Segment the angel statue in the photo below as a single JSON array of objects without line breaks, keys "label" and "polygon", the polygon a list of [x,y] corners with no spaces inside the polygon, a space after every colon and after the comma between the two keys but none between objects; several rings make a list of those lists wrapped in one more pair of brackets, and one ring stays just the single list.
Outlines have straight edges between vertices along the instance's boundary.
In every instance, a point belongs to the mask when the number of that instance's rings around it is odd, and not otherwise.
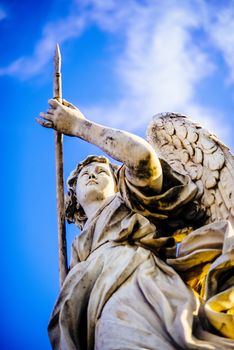
[{"label": "angel statue", "polygon": [[158,349],[162,350],[183,349],[234,349],[234,232],[232,227],[234,216],[234,159],[227,147],[205,129],[181,115],[169,113],[155,117],[147,129],[147,141],[130,133],[101,125],[87,119],[78,109],[68,102],[50,99],[48,111],[40,114],[39,124],[47,128],[52,128],[61,133],[80,138],[98,147],[113,159],[123,163],[120,167],[113,165],[105,156],[89,156],[73,170],[67,181],[66,212],[67,221],[78,226],[82,232],[73,241],[70,267],[53,310],[49,324],[49,336],[53,349],[71,350]]}]

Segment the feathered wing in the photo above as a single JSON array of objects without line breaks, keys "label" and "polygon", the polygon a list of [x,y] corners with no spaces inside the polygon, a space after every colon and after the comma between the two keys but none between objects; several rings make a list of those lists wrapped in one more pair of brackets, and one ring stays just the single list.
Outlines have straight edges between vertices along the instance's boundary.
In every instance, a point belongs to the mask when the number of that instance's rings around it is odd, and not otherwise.
[{"label": "feathered wing", "polygon": [[217,137],[204,128],[190,120],[185,116],[173,113],[157,114],[147,128],[147,140],[153,146],[160,158],[165,159],[174,169],[180,173],[189,175],[196,184],[198,188],[198,192],[196,198],[200,203],[202,208],[206,210],[207,216],[207,224],[222,219],[228,219],[234,227],[234,157],[230,152],[227,146],[217,139]]}]

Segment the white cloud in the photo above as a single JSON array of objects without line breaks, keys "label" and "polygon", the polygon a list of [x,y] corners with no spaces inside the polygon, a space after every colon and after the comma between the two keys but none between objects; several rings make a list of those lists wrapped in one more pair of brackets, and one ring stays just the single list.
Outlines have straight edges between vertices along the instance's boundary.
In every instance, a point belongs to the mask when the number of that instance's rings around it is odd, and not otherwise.
[{"label": "white cloud", "polygon": [[218,11],[210,8],[205,8],[210,13],[206,13],[206,17],[207,21],[206,26],[207,32],[211,39],[212,43],[221,53],[230,70],[230,76],[228,80],[231,82],[234,82],[234,13],[233,0],[230,5],[223,8]]},{"label": "white cloud", "polygon": [[[217,68],[215,58],[209,53],[210,35],[214,28],[208,28],[204,11],[204,2],[201,7],[199,2],[195,3],[177,6],[177,1],[164,2],[164,7],[161,2],[159,9],[158,2],[153,4],[149,2],[144,8],[135,2],[131,2],[131,9],[124,15],[122,7],[119,14],[117,8],[102,12],[99,7],[95,9],[96,17],[100,23],[104,23],[107,31],[118,31],[120,26],[124,27],[125,45],[123,53],[117,59],[117,74],[123,90],[123,98],[114,105],[85,106],[84,111],[98,122],[130,130],[136,130],[145,128],[154,114],[166,111],[174,111],[189,115],[193,119],[227,142],[231,142],[231,129],[224,111],[222,112],[211,106],[199,102],[197,91],[203,80],[211,76]],[[202,39],[194,41],[194,31],[199,31]],[[222,36],[220,32],[220,41],[223,45],[223,54],[227,51],[227,45],[221,41]]]},{"label": "white cloud", "polygon": [[[201,83],[215,72],[216,66],[216,61],[210,50],[212,46],[219,50],[229,66],[234,78],[234,30],[233,11],[225,9],[216,14],[207,3],[201,0],[187,1],[172,0],[158,1],[147,1],[129,0],[123,6],[117,0],[77,0],[73,3],[72,14],[55,23],[48,24],[44,29],[42,39],[37,43],[32,57],[23,57],[17,60],[4,69],[0,69],[0,74],[12,74],[27,78],[39,73],[51,57],[56,41],[62,43],[69,39],[79,37],[88,25],[95,24],[102,30],[113,34],[113,45],[116,37],[121,38],[122,51],[116,57],[113,66],[115,70],[116,82],[122,89],[122,96],[116,104],[83,105],[84,112],[98,122],[130,130],[135,130],[145,127],[153,115],[160,112],[171,111],[190,114],[211,130],[218,130],[221,138],[227,136],[227,130],[219,125],[218,118],[224,114],[208,106],[200,103],[196,93]],[[199,41],[195,34],[199,32]]]},{"label": "white cloud", "polygon": [[[102,122],[131,130],[136,130],[146,126],[152,115],[163,111],[194,112],[197,119],[199,112],[204,120],[209,121],[210,129],[215,129],[215,124],[213,116],[213,109],[199,105],[195,100],[196,92],[200,82],[213,73],[215,66],[210,59],[204,49],[195,42],[193,36],[193,30],[201,29],[202,25],[200,13],[190,6],[175,6],[179,3],[175,1],[165,2],[158,7],[158,2],[153,4],[149,2],[147,6],[142,6],[133,1],[124,17],[122,7],[120,16],[116,7],[116,19],[113,14],[113,8],[100,13],[100,8],[95,8],[96,16],[101,23],[108,23],[108,31],[117,30],[116,25],[124,27],[125,46],[123,52],[117,59],[117,74],[123,90],[123,98],[113,106],[86,106],[87,115],[92,115],[98,122]],[[112,28],[108,17],[111,17],[113,24]],[[121,18],[123,18],[122,22],[115,20]]]},{"label": "white cloud", "polygon": [[[209,60],[206,54],[193,41],[191,31],[200,26],[199,17],[190,10],[173,7],[166,11],[164,15],[156,17],[154,13],[150,7],[143,18],[141,14],[129,28],[128,39],[125,52],[123,56],[120,60],[119,69],[120,74],[126,87],[125,91],[129,91],[134,99],[143,97],[149,106],[155,108],[162,110],[169,108],[175,110],[181,107],[194,97],[196,85],[203,79],[212,73],[214,66]],[[150,26],[145,26],[144,23],[150,23]]]},{"label": "white cloud", "polygon": [[44,67],[51,58],[54,52],[56,43],[58,42],[61,44],[68,39],[73,38],[80,36],[84,27],[85,21],[85,17],[79,17],[75,15],[71,15],[58,21],[47,24],[44,29],[42,37],[36,45],[32,56],[26,57],[22,57],[18,59],[13,62],[8,66],[4,68],[0,68],[0,75],[14,75],[22,79],[26,79],[31,77],[41,72]]}]

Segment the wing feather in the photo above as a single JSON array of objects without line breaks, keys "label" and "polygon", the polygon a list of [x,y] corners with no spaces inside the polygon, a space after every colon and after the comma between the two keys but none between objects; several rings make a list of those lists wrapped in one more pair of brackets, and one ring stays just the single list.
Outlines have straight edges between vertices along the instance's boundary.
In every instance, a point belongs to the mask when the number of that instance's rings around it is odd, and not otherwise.
[{"label": "wing feather", "polygon": [[202,208],[206,210],[207,216],[207,223],[223,219],[229,219],[234,225],[234,158],[228,147],[221,142],[216,136],[198,124],[193,122],[185,116],[173,113],[166,113],[155,116],[153,120],[150,124],[147,131],[147,139],[154,148],[160,157],[165,159],[175,170],[183,174],[188,174],[196,184],[198,189],[196,197]]}]

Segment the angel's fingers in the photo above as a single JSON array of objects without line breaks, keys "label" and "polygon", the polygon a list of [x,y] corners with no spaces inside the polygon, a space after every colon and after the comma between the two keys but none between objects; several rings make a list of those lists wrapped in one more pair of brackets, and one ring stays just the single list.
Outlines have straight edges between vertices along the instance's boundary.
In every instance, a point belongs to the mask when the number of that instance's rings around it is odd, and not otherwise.
[{"label": "angel's fingers", "polygon": [[35,118],[36,122],[40,124],[42,126],[48,128],[53,128],[53,122],[51,121],[47,121],[39,118]]},{"label": "angel's fingers", "polygon": [[53,118],[53,114],[41,112],[39,115],[40,115],[40,117],[45,119],[50,120]]},{"label": "angel's fingers", "polygon": [[47,114],[54,114],[55,109],[51,108],[47,110]]},{"label": "angel's fingers", "polygon": [[49,99],[48,102],[51,106],[55,108],[61,105],[61,103],[55,99]]}]

